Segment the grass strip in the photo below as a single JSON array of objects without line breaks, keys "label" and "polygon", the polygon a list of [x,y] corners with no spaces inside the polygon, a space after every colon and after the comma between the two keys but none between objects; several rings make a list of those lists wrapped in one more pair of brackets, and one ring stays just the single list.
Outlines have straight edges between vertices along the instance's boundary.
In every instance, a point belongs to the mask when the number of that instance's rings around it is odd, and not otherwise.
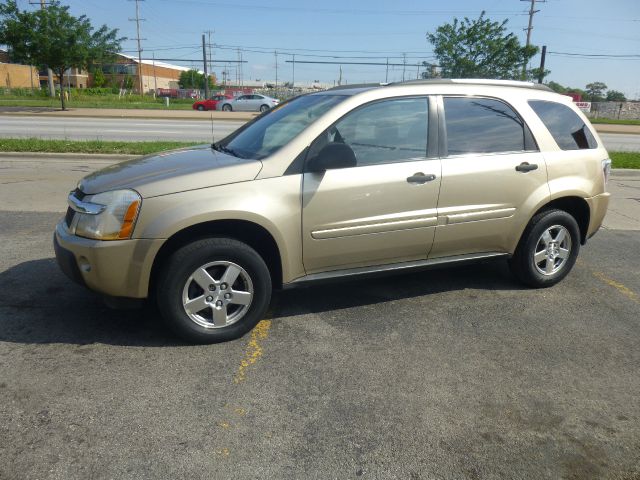
[{"label": "grass strip", "polygon": [[640,152],[610,152],[610,157],[612,161],[612,168],[639,169],[640,169]]},{"label": "grass strip", "polygon": [[0,138],[0,151],[7,152],[35,152],[58,153],[82,153],[121,154],[144,155],[172,149],[191,146],[206,143],[204,142],[153,141],[136,142],[91,140],[87,141],[42,139],[38,138],[14,138],[8,139]]},{"label": "grass strip", "polygon": [[[93,140],[87,141],[42,139],[38,138],[18,138],[4,139],[0,138],[0,152],[36,152],[59,153],[89,153],[122,154],[143,155],[178,148],[191,146],[206,143],[202,142],[156,141],[129,142],[125,141],[111,141]],[[640,152],[609,152],[613,168],[640,169]]]},{"label": "grass strip", "polygon": [[618,119],[598,118],[593,119],[589,119],[592,124],[603,124],[624,125],[640,125],[640,120],[628,119]]}]

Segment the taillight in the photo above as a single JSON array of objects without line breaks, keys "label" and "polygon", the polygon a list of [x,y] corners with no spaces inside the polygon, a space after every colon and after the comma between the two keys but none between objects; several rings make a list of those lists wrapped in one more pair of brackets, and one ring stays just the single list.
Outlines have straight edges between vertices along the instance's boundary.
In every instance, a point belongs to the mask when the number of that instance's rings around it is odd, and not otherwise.
[{"label": "taillight", "polygon": [[611,164],[612,164],[611,160],[607,158],[608,159],[602,160],[602,168],[604,177],[605,187],[609,179],[611,171]]}]

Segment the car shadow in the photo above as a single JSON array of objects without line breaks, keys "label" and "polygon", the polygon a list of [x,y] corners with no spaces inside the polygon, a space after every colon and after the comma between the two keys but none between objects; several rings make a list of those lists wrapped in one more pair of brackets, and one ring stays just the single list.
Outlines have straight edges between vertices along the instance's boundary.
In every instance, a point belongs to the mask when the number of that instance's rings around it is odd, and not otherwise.
[{"label": "car shadow", "polygon": [[[105,305],[100,296],[72,282],[62,274],[53,258],[22,262],[0,273],[0,341],[16,343],[35,344],[64,343],[83,345],[97,343],[124,346],[156,347],[187,345],[175,338],[162,322],[157,311],[151,307],[133,310],[112,310]],[[488,262],[479,264],[405,274],[332,283],[279,291],[275,292],[269,313],[271,319],[352,308],[415,297],[432,295],[441,292],[469,289],[492,290],[517,290],[521,288],[511,277],[504,262]]]}]

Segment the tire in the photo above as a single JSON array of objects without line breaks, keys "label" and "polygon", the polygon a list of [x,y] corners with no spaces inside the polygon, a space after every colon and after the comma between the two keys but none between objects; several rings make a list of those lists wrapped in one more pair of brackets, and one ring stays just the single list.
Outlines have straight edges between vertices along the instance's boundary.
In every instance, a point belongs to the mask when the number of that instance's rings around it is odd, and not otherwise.
[{"label": "tire", "polygon": [[266,105],[261,105],[259,111],[262,112],[266,112],[270,108],[269,106],[265,104]]},{"label": "tire", "polygon": [[575,263],[580,249],[580,231],[577,223],[573,216],[562,210],[553,209],[541,212],[532,218],[524,232],[514,255],[509,261],[510,269],[517,279],[528,286],[536,288],[545,288],[555,285],[568,275]]},{"label": "tire", "polygon": [[206,108],[202,105],[198,105],[197,108],[198,111],[204,111],[205,109]]},{"label": "tire", "polygon": [[222,110],[225,111],[229,112],[233,110],[232,109],[231,105],[227,104],[226,104],[222,106]]},{"label": "tire", "polygon": [[[181,248],[171,255],[160,274],[156,291],[157,303],[163,318],[171,330],[184,339],[192,343],[207,344],[237,339],[252,329],[264,316],[270,302],[272,287],[270,273],[264,261],[257,252],[244,243],[228,238],[209,238],[196,241]],[[223,280],[228,279],[228,284]]]}]

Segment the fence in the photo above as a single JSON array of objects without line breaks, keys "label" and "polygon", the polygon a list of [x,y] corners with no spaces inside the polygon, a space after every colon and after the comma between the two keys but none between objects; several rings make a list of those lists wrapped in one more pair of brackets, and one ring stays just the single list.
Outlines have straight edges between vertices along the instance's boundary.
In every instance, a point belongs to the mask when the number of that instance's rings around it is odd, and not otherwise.
[{"label": "fence", "polygon": [[588,114],[591,119],[604,118],[630,120],[640,120],[640,102],[595,102],[591,104],[591,112]]}]

